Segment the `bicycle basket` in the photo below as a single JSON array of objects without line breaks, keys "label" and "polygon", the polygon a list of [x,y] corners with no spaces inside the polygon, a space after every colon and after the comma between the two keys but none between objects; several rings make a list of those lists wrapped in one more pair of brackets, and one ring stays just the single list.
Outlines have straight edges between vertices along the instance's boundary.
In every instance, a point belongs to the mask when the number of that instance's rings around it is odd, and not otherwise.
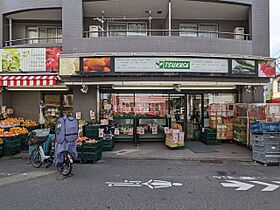
[{"label": "bicycle basket", "polygon": [[33,130],[30,134],[28,139],[29,145],[40,145],[47,141],[49,136],[50,130],[48,129],[36,129],[38,130]]}]

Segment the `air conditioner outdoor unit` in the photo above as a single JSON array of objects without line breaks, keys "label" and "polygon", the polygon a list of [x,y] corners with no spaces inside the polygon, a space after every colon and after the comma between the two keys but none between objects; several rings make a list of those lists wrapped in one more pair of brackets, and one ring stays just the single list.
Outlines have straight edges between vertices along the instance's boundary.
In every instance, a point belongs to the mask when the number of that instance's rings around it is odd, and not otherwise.
[{"label": "air conditioner outdoor unit", "polygon": [[244,34],[245,32],[245,31],[244,27],[236,27],[234,30],[234,35],[235,33],[234,38],[234,39],[243,40],[244,40],[245,36],[243,35],[236,35],[239,34]]},{"label": "air conditioner outdoor unit", "polygon": [[98,37],[99,35],[98,30],[99,32],[99,26],[95,25],[90,25],[89,28],[89,37]]}]

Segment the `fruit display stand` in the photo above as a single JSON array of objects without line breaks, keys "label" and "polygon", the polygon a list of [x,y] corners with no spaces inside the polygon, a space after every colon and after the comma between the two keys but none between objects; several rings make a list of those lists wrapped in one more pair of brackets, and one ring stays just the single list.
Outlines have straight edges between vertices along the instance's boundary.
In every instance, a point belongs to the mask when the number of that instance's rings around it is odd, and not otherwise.
[{"label": "fruit display stand", "polygon": [[220,104],[214,103],[216,104],[210,104],[209,107],[209,111],[208,109],[210,119],[209,122],[209,127],[217,130],[217,139],[220,140],[227,140],[232,141],[233,139],[233,126],[234,108],[234,104],[228,104],[224,103]]},{"label": "fruit display stand", "polygon": [[248,104],[236,104],[235,108],[234,119],[234,140],[238,143],[248,145]]},{"label": "fruit display stand", "polygon": [[87,162],[92,162],[94,163],[99,160],[102,156],[102,140],[95,141],[97,140],[92,140],[86,137],[80,137],[78,140],[77,148],[78,156],[78,160],[82,162],[82,163]]},{"label": "fruit display stand", "polygon": [[18,137],[21,141],[21,150],[23,151],[27,151],[28,149],[28,145],[26,144],[26,140],[28,135],[28,131],[29,132],[27,128],[23,127],[13,127],[15,128],[10,128],[9,131],[10,133],[18,136]]}]

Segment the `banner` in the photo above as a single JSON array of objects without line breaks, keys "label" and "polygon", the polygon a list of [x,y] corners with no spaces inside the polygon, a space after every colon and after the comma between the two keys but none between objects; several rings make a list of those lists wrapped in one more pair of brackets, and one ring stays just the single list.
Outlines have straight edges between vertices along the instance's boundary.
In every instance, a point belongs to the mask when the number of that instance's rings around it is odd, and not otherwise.
[{"label": "banner", "polygon": [[80,66],[80,60],[77,56],[77,58],[70,58],[62,57],[60,58],[59,67],[59,74],[63,76],[69,76],[73,75],[78,74]]},{"label": "banner", "polygon": [[228,73],[228,59],[215,59],[193,58],[160,58],[162,57],[154,58],[138,58],[115,58],[115,72],[129,72],[133,73],[150,72],[160,72],[158,73],[171,72],[186,73],[190,72],[195,73]]},{"label": "banner", "polygon": [[99,58],[101,57],[97,57],[93,58],[82,58],[82,64],[83,64],[82,68],[82,72],[85,73],[95,73],[99,72],[104,73],[108,73],[113,72],[112,61],[113,60],[109,57],[105,57]]},{"label": "banner", "polygon": [[235,74],[252,75],[256,74],[256,65],[254,60],[247,60],[237,59],[233,59],[232,62],[232,73]]},{"label": "banner", "polygon": [[258,75],[259,77],[272,78],[276,76],[276,61],[274,60],[259,60],[258,63]]},{"label": "banner", "polygon": [[59,64],[59,57],[62,52],[60,48],[5,48],[0,50],[0,72],[46,72],[44,71],[53,72],[58,72]]}]

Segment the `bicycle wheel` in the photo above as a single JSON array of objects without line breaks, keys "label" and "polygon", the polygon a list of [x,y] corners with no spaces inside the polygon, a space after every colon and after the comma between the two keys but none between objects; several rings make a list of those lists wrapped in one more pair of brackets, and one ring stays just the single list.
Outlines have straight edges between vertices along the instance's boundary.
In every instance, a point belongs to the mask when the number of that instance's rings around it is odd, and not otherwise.
[{"label": "bicycle wheel", "polygon": [[63,163],[61,163],[57,166],[59,171],[63,176],[67,176],[71,173],[72,169],[72,164],[70,159],[69,158],[68,154],[64,154],[63,161]]},{"label": "bicycle wheel", "polygon": [[31,162],[32,166],[36,168],[40,168],[42,164],[40,150],[39,152],[39,148],[35,148],[31,153]]}]

